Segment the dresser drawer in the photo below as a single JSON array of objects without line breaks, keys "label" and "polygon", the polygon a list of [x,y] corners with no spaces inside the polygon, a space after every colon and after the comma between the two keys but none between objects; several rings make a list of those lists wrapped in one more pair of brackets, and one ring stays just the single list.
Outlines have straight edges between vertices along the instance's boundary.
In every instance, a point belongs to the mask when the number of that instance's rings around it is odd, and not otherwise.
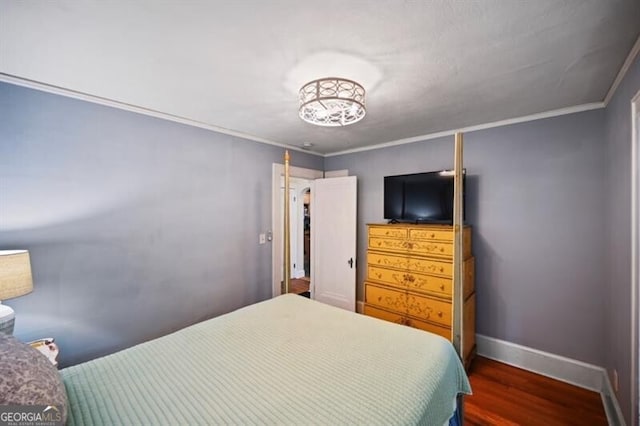
[{"label": "dresser drawer", "polygon": [[380,227],[370,226],[369,229],[369,236],[375,236],[387,238],[393,238],[406,239],[408,236],[408,229],[404,228],[396,228],[392,226],[384,226]]},{"label": "dresser drawer", "polygon": [[367,271],[367,279],[400,288],[417,291],[430,293],[440,297],[450,298],[452,293],[452,279],[433,276],[406,271],[401,271],[369,265]]},{"label": "dresser drawer", "polygon": [[365,304],[364,311],[365,315],[391,322],[412,327],[439,335],[451,341],[451,332],[450,328],[444,327],[423,321],[408,318],[402,315],[381,309]]},{"label": "dresser drawer", "polygon": [[409,239],[414,240],[434,240],[441,241],[452,242],[454,237],[453,226],[448,229],[428,228],[417,228],[409,229]]},{"label": "dresser drawer", "polygon": [[410,318],[405,319],[405,325],[425,331],[433,333],[443,337],[449,340],[453,339],[452,338],[451,334],[451,330],[449,327],[445,327],[423,321],[418,320]]},{"label": "dresser drawer", "polygon": [[408,249],[408,253],[441,257],[451,259],[453,255],[453,243],[439,242],[417,241],[408,241],[407,244]]},{"label": "dresser drawer", "polygon": [[413,272],[431,274],[449,277],[453,277],[453,267],[451,262],[441,261],[419,257],[411,257],[408,255],[398,255],[382,253],[373,251],[367,252],[367,261],[369,266],[376,266],[407,270]]},{"label": "dresser drawer", "polygon": [[453,266],[451,262],[441,261],[416,257],[407,257],[407,269],[412,272],[432,274],[451,278],[453,275]]},{"label": "dresser drawer", "polygon": [[406,292],[400,290],[396,290],[374,286],[365,281],[365,302],[376,306],[377,307],[383,308],[402,314],[406,314],[407,309],[406,300]]},{"label": "dresser drawer", "polygon": [[396,239],[377,237],[369,237],[369,249],[388,251],[405,254],[413,254],[435,256],[452,259],[453,251],[453,246],[451,243],[439,242],[417,241],[411,241]]},{"label": "dresser drawer", "polygon": [[373,317],[387,321],[392,322],[399,324],[405,325],[406,319],[404,315],[380,309],[379,309],[365,303],[364,310],[365,315]]},{"label": "dresser drawer", "polygon": [[451,312],[452,310],[451,303],[445,302],[424,296],[410,293],[405,296],[405,303],[407,314],[422,320],[427,320],[449,327],[452,325]]},{"label": "dresser drawer", "polygon": [[369,248],[377,250],[391,251],[401,253],[408,253],[408,244],[406,239],[396,239],[384,237],[369,236]]},{"label": "dresser drawer", "polygon": [[409,269],[410,259],[405,256],[401,256],[378,253],[369,251],[367,254],[367,264],[372,265],[402,269]]}]

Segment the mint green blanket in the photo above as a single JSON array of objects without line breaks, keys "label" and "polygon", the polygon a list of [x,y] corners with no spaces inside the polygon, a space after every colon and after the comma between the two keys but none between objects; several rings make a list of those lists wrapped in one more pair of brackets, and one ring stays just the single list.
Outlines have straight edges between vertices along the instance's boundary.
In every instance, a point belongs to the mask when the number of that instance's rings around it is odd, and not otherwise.
[{"label": "mint green blanket", "polygon": [[186,425],[241,424],[335,425],[350,424],[375,425],[403,425],[407,424],[444,425],[453,414],[456,394],[470,392],[468,380],[450,342],[436,335],[349,312],[293,295],[285,295],[200,323],[164,337],[61,371],[69,399],[69,425]]}]

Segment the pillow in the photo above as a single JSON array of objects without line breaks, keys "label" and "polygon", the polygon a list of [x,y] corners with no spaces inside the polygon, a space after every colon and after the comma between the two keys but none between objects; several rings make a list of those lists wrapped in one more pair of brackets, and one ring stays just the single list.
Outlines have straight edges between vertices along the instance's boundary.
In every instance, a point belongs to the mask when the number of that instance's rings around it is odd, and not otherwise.
[{"label": "pillow", "polygon": [[62,413],[63,425],[67,417],[67,398],[64,385],[56,367],[41,353],[27,344],[20,342],[12,336],[0,333],[0,405],[35,405],[54,406]]}]

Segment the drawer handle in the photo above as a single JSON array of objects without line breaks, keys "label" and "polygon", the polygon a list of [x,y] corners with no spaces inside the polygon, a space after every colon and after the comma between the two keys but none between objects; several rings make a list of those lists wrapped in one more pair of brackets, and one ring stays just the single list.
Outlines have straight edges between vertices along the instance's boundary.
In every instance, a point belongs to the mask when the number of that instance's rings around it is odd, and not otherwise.
[{"label": "drawer handle", "polygon": [[433,232],[430,236],[431,238],[435,238],[435,234]]},{"label": "drawer handle", "polygon": [[378,302],[381,302],[382,298],[380,295],[378,298]]},{"label": "drawer handle", "polygon": [[442,246],[440,249],[440,252],[444,252],[444,248]]},{"label": "drawer handle", "polygon": [[442,313],[441,311],[437,313],[438,317],[442,318],[443,316],[443,311]]},{"label": "drawer handle", "polygon": [[442,266],[440,269],[440,272],[443,272],[444,270],[444,269]]},{"label": "drawer handle", "polygon": [[443,283],[440,287],[440,288],[443,292],[445,290],[445,286]]}]

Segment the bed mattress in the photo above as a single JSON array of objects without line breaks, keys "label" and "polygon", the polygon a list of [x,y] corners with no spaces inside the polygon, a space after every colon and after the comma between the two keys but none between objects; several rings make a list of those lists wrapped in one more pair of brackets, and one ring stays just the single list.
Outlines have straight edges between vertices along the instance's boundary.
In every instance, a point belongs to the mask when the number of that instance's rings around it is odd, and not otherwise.
[{"label": "bed mattress", "polygon": [[436,335],[346,311],[293,295],[283,295],[189,327],[177,332],[92,361],[61,370],[69,401],[69,425],[292,424],[445,425],[454,412],[456,394],[470,392],[469,382],[458,358],[449,341]]}]

